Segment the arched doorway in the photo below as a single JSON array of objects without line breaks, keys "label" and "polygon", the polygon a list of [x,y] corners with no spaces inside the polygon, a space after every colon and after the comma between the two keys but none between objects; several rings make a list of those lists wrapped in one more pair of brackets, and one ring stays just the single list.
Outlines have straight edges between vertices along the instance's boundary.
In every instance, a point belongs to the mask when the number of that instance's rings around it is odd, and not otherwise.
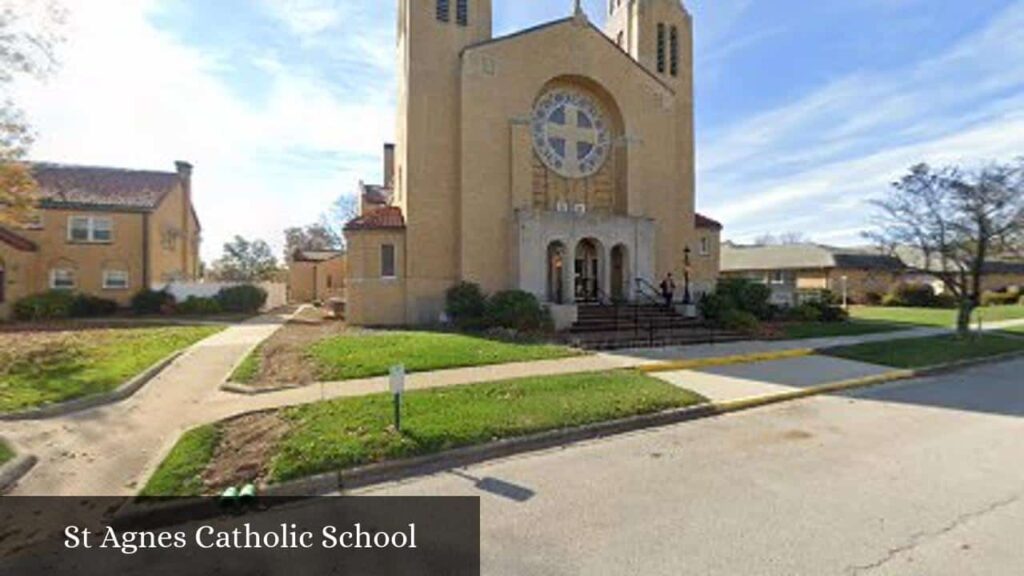
[{"label": "arched doorway", "polygon": [[556,304],[565,304],[564,270],[566,254],[566,250],[565,245],[561,242],[557,241],[552,243],[548,246],[547,257],[548,264],[547,291],[549,301]]},{"label": "arched doorway", "polygon": [[610,276],[610,295],[613,301],[618,302],[622,302],[628,300],[629,296],[629,272],[628,251],[625,245],[620,244],[613,247],[610,254],[611,265]]},{"label": "arched doorway", "polygon": [[599,282],[600,274],[600,244],[594,239],[583,239],[577,246],[575,254],[575,297],[577,302],[598,302],[601,289]]}]

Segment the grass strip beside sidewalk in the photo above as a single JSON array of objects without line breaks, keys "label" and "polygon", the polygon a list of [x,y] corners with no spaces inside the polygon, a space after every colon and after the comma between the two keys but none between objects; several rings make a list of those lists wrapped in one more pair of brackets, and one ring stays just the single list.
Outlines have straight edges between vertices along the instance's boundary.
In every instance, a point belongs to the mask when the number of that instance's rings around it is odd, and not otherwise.
[{"label": "grass strip beside sidewalk", "polygon": [[11,448],[1,441],[0,442],[0,466],[1,466],[14,458],[15,454]]},{"label": "grass strip beside sidewalk", "polygon": [[[704,397],[634,371],[607,372],[538,377],[410,392],[405,396],[401,433],[393,429],[391,396],[386,394],[340,399],[284,409],[265,414],[267,418],[281,418],[289,429],[267,450],[260,478],[249,477],[244,480],[278,483],[326,472],[380,462],[407,458],[536,433],[569,428],[705,403]],[[215,493],[223,486],[201,486],[204,471],[217,470],[218,462],[211,460],[217,450],[199,442],[198,438],[217,438],[203,429],[185,435],[146,486],[145,495],[188,495],[200,492]],[[231,435],[231,420],[214,426],[225,435]]]},{"label": "grass strip beside sidewalk", "polygon": [[1006,337],[995,334],[982,334],[964,338],[953,335],[866,343],[829,349],[820,352],[825,355],[898,368],[919,368],[1002,355],[1020,351],[1024,352],[1024,340]]},{"label": "grass strip beside sidewalk", "polygon": [[179,327],[87,330],[61,333],[6,334],[0,340],[0,413],[18,411],[112,391],[173,353],[184,349],[222,330],[219,326]]},{"label": "grass strip beside sidewalk", "polygon": [[338,381],[387,375],[396,358],[400,358],[408,373],[554,359],[576,356],[578,352],[566,347],[540,343],[512,343],[461,334],[422,332],[388,332],[370,335],[333,337],[313,345],[309,353],[312,361],[316,362],[318,378],[323,381]]}]

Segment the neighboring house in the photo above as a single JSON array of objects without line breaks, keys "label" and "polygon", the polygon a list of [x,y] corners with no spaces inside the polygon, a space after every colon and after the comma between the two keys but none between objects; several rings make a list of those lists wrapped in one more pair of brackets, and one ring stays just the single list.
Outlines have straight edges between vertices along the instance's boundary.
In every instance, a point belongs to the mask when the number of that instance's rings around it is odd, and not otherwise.
[{"label": "neighboring house", "polygon": [[906,268],[899,258],[860,249],[847,249],[811,244],[760,246],[745,246],[727,242],[722,244],[721,273],[723,277],[745,278],[765,283],[772,289],[772,303],[785,306],[798,304],[804,294],[817,294],[826,289],[841,297],[845,294],[850,303],[867,303],[870,294],[883,295],[902,278]]},{"label": "neighboring house", "polygon": [[322,302],[333,299],[345,299],[346,254],[339,250],[308,251],[297,250],[291,257],[289,264],[289,301],[298,303],[315,302]]},{"label": "neighboring house", "polygon": [[[1024,262],[1002,259],[987,262],[983,270],[982,291],[1001,291],[1013,287],[1024,287]],[[913,270],[907,274],[907,282],[930,284],[940,294],[946,291],[944,283],[934,274],[928,274],[928,270],[941,270],[942,266],[939,258],[933,257],[929,263],[920,250],[909,246],[896,247],[895,254]]]},{"label": "neighboring house", "polygon": [[18,229],[0,228],[0,317],[8,317],[13,302],[25,296],[53,289],[74,291],[107,298],[125,307],[137,291],[154,284],[178,280],[194,280],[199,274],[200,225],[192,201],[192,165],[178,161],[175,172],[163,172],[46,164],[33,164],[33,174],[40,186],[40,204],[33,218]]}]

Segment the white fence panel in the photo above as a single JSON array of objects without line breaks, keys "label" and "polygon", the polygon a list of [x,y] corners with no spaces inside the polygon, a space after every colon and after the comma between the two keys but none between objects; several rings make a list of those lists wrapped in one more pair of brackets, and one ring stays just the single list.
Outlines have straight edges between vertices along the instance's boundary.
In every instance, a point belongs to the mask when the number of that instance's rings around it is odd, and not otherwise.
[{"label": "white fence panel", "polygon": [[[167,284],[155,284],[151,287],[155,290],[165,290],[173,296],[177,302],[183,302],[190,297],[207,298],[216,296],[222,289],[245,284],[243,283],[195,282],[174,282]],[[287,287],[285,283],[269,282],[255,283],[255,285],[265,290],[269,296],[263,310],[271,310],[287,304]]]}]

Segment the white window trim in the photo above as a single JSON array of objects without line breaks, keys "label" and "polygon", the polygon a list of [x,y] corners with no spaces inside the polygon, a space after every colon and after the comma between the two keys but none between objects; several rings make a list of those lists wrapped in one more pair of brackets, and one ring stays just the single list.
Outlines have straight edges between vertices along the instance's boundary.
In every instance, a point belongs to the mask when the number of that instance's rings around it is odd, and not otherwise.
[{"label": "white window trim", "polygon": [[[50,270],[50,288],[53,290],[73,290],[77,288],[77,280],[75,270],[68,268],[55,268]],[[69,274],[71,278],[71,286],[58,286],[56,282],[57,276],[59,272],[65,272]]]},{"label": "white window trim", "polygon": [[711,240],[707,237],[702,237],[700,243],[700,256],[709,256],[711,253]]},{"label": "white window trim", "polygon": [[[103,290],[120,291],[129,290],[131,285],[130,276],[130,272],[123,270],[103,270]],[[110,277],[115,274],[123,275],[125,281],[123,286],[119,285],[113,286],[109,284]]]},{"label": "white window trim", "polygon": [[769,272],[768,277],[769,284],[776,285],[786,285],[786,280],[785,271],[779,270]]},{"label": "white window trim", "polygon": [[[67,240],[72,243],[87,244],[109,244],[114,242],[114,226],[113,219],[109,217],[85,216],[72,215],[68,217],[67,234]],[[105,222],[110,235],[110,239],[97,239],[96,234],[98,222]],[[76,222],[81,222],[85,221],[86,239],[76,239],[73,234]]]}]

